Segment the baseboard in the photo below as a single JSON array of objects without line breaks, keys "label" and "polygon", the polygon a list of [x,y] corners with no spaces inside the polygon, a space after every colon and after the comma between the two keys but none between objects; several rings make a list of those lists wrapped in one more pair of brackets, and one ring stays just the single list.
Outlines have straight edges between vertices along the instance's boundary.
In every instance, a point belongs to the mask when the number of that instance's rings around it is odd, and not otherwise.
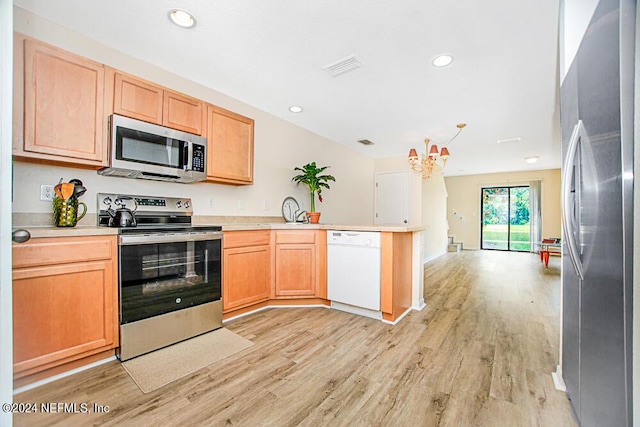
[{"label": "baseboard", "polygon": [[551,375],[556,389],[565,392],[567,391],[565,382],[564,381],[562,377],[561,365],[558,365],[555,372],[552,372]]},{"label": "baseboard", "polygon": [[429,257],[424,258],[423,260],[423,264],[425,264],[438,258],[441,256],[446,254],[447,252],[445,249],[444,251],[437,253]]},{"label": "baseboard", "polygon": [[382,312],[378,310],[373,310],[333,301],[331,303],[331,308],[337,310],[346,312],[378,320],[382,320]]},{"label": "baseboard", "polygon": [[237,315],[227,318],[222,319],[224,324],[237,319],[269,309],[292,308],[332,308],[328,305],[322,304],[293,304],[289,305],[269,305],[260,307],[253,310],[247,311]]},{"label": "baseboard", "polygon": [[421,300],[416,303],[413,304],[411,308],[416,311],[422,311],[425,307],[426,309],[426,304],[423,297],[422,299],[421,299]]},{"label": "baseboard", "polygon": [[93,362],[68,371],[45,378],[14,389],[13,393],[14,395],[33,389],[65,377],[70,376],[95,367],[109,362],[118,360],[115,355],[110,357]]},{"label": "baseboard", "polygon": [[381,321],[384,323],[392,325],[396,325],[397,324],[406,316],[413,310],[410,306],[409,308],[399,316],[399,317],[392,321],[391,320],[387,320],[383,318]]}]

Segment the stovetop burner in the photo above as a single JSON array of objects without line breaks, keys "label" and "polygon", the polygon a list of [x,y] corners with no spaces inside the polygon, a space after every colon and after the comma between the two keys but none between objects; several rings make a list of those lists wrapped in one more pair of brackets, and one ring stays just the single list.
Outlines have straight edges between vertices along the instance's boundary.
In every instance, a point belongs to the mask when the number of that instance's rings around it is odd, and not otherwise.
[{"label": "stovetop burner", "polygon": [[214,231],[221,231],[221,226],[192,225],[193,208],[191,198],[185,198],[131,195],[111,193],[98,193],[97,198],[98,210],[98,226],[109,226],[111,216],[108,210],[115,211],[124,201],[128,209],[132,210],[137,223],[136,227],[119,227],[119,234],[181,233],[190,233]]}]

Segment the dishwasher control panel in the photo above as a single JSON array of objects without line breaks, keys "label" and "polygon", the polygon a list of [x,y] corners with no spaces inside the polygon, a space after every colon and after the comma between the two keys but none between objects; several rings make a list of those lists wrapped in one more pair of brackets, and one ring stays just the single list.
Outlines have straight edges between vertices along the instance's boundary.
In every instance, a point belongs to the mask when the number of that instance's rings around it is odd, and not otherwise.
[{"label": "dishwasher control panel", "polygon": [[379,248],[381,241],[380,232],[343,231],[333,230],[329,230],[327,236],[327,242],[329,246],[333,244],[337,245],[358,246]]}]

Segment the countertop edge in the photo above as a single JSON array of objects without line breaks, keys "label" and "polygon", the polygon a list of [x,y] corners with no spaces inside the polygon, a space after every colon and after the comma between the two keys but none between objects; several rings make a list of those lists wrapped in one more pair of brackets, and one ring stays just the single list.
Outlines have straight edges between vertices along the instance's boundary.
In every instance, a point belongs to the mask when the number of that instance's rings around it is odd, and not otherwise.
[{"label": "countertop edge", "polygon": [[63,237],[86,236],[111,235],[117,235],[119,230],[115,228],[92,226],[60,227],[48,226],[21,226],[19,227],[13,227],[13,230],[22,229],[28,230],[32,238],[44,238]]},{"label": "countertop edge", "polygon": [[[426,230],[428,227],[418,226],[391,226],[357,225],[315,224],[295,224],[277,223],[269,224],[234,223],[230,224],[210,224],[222,226],[222,232],[265,230],[327,230],[350,231],[391,232],[417,232]],[[47,226],[20,226],[12,229],[25,229],[29,231],[32,238],[66,237],[100,235],[118,235],[118,229],[116,228],[93,226],[59,227]]]}]

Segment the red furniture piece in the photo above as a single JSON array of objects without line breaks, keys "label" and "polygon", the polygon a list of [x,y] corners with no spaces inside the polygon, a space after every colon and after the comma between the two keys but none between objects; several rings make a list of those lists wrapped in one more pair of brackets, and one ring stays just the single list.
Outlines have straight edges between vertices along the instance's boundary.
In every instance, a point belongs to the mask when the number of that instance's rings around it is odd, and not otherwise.
[{"label": "red furniture piece", "polygon": [[550,252],[560,253],[552,248],[560,248],[561,246],[560,239],[549,238],[547,239],[543,239],[540,245],[540,252],[541,262],[544,262],[546,267],[548,267]]}]

